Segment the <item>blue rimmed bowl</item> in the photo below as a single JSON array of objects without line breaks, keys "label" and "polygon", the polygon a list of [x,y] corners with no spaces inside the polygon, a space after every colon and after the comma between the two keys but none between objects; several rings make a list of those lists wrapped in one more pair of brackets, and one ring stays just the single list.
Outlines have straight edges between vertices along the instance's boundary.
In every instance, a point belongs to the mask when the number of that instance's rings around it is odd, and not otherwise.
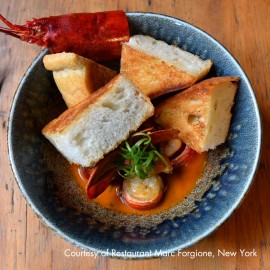
[{"label": "blue rimmed bowl", "polygon": [[21,81],[14,98],[10,113],[8,136],[9,154],[11,165],[18,185],[23,195],[33,210],[40,218],[42,222],[67,241],[83,249],[97,252],[101,255],[122,258],[150,258],[163,255],[155,251],[171,252],[191,246],[211,233],[221,225],[233,212],[239,205],[247,193],[255,176],[259,160],[261,145],[261,121],[257,103],[251,86],[243,70],[230,53],[220,44],[205,32],[181,20],[162,15],[146,13],[128,13],[131,34],[145,34],[178,46],[205,59],[211,59],[214,63],[213,74],[219,76],[227,75],[240,77],[240,84],[233,109],[233,115],[229,135],[226,143],[230,150],[230,154],[225,161],[228,165],[227,169],[215,180],[216,184],[206,193],[202,201],[197,203],[197,209],[185,217],[172,220],[167,220],[146,232],[143,228],[136,227],[133,232],[126,232],[124,228],[118,229],[101,230],[98,224],[90,224],[86,222],[88,216],[75,214],[71,208],[57,207],[58,199],[55,193],[49,192],[48,179],[53,180],[46,170],[41,147],[43,140],[41,129],[46,123],[51,112],[48,111],[48,102],[53,94],[55,98],[62,99],[56,92],[52,74],[45,69],[42,62],[43,56],[48,52],[44,51],[39,55],[29,68]]}]

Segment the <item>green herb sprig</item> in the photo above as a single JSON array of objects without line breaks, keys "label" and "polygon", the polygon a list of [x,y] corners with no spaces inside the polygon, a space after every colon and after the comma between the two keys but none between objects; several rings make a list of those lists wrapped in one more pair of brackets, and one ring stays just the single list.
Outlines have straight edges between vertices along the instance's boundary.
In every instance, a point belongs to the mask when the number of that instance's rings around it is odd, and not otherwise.
[{"label": "green herb sprig", "polygon": [[[132,178],[136,176],[142,179],[149,177],[149,173],[154,172],[154,163],[159,159],[161,159],[165,165],[165,166],[169,166],[163,156],[157,151],[155,147],[151,142],[151,137],[149,134],[142,132],[138,132],[130,136],[129,141],[124,141],[122,147],[120,147],[120,152],[122,159],[118,165],[119,169],[118,172],[122,177],[127,178]],[[133,145],[133,140],[138,137],[142,137],[139,139]]]}]

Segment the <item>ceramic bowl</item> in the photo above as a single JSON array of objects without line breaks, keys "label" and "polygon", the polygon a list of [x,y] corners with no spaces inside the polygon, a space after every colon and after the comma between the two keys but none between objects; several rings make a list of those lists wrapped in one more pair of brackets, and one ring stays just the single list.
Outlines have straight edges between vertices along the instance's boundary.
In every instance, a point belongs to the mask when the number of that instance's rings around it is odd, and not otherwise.
[{"label": "ceramic bowl", "polygon": [[[247,193],[256,172],[260,154],[261,144],[261,122],[257,103],[251,86],[243,70],[230,53],[213,38],[201,30],[181,20],[162,15],[146,13],[127,13],[132,34],[145,34],[182,48],[205,59],[211,59],[214,63],[214,72],[216,76],[230,75],[240,77],[241,81],[236,97],[232,113],[233,115],[228,138],[226,143],[230,150],[230,154],[225,161],[228,166],[221,176],[215,179],[215,183],[197,205],[197,209],[184,217],[171,220],[165,220],[161,224],[146,231],[138,226],[131,232],[126,232],[124,228],[104,230],[99,224],[88,225],[85,215],[79,215],[71,209],[62,207],[57,204],[58,199],[54,192],[49,192],[48,182],[52,176],[47,173],[41,149],[41,145],[44,139],[41,133],[41,129],[48,121],[48,103],[51,95],[56,95],[60,100],[61,96],[48,89],[55,89],[52,74],[43,67],[42,58],[48,51],[43,51],[31,65],[22,79],[15,95],[10,113],[8,136],[10,162],[17,182],[22,194],[33,210],[40,218],[42,222],[67,241],[83,249],[97,252],[101,255],[122,258],[149,258],[161,256],[165,253],[177,251],[190,246],[209,235],[221,225],[233,212],[239,205]],[[155,253],[160,250],[164,253]]]}]

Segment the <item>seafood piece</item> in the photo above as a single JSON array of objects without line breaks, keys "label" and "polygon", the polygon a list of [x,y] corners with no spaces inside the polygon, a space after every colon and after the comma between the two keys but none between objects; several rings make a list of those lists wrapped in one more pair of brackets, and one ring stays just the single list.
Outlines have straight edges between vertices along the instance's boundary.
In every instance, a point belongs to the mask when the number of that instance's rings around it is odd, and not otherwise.
[{"label": "seafood piece", "polygon": [[[86,191],[88,199],[90,200],[95,198],[106,190],[106,189],[110,184],[112,180],[115,176],[116,175],[116,171],[115,170],[111,170],[109,171],[103,175],[102,179],[101,179],[93,185],[89,187]],[[88,181],[91,182],[91,179]],[[93,176],[94,178],[94,173]]]},{"label": "seafood piece", "polygon": [[87,196],[89,200],[93,199],[97,197],[106,190],[106,189],[110,184],[112,180],[115,176],[117,172],[115,161],[119,156],[119,154],[118,150],[114,150],[106,156],[92,168],[88,168],[82,167],[80,168],[81,172],[80,174],[87,179],[88,183],[86,189]]},{"label": "seafood piece", "polygon": [[178,136],[179,132],[178,130],[169,129],[165,130],[161,130],[144,132],[139,132],[132,134],[128,140],[123,142],[120,148],[121,152],[120,153],[123,159],[119,167],[120,175],[124,178],[132,178],[136,176],[142,179],[148,178],[150,174],[154,172],[157,173],[163,172],[167,173],[171,173],[172,167],[169,161],[166,157],[159,153],[154,144],[157,144],[169,140]]},{"label": "seafood piece", "polygon": [[112,11],[92,13],[74,13],[57,16],[53,16],[45,18],[33,19],[32,21],[28,21],[23,25],[12,24],[0,14],[0,20],[9,27],[8,28],[0,27],[0,32],[10,35],[24,41],[48,48],[51,53],[72,52],[98,62],[102,62],[117,59],[119,59],[121,55],[121,43],[128,41],[130,36],[127,18],[124,11],[118,10],[116,11]]},{"label": "seafood piece", "polygon": [[[147,154],[147,155],[153,152],[157,152],[151,143],[151,139],[152,135],[156,143],[160,143],[175,137],[179,132],[168,128],[168,130],[164,130],[152,131],[147,134],[142,132],[138,132],[132,135],[130,139],[133,139],[139,137],[141,139],[134,142],[136,144],[128,146],[129,151],[123,154],[123,147],[118,148],[108,154],[93,167],[80,167],[79,174],[87,182],[86,193],[89,200],[94,199],[104,192],[114,178],[119,174],[124,177],[123,186],[123,197],[127,203],[127,204],[136,209],[148,209],[154,207],[159,201],[163,194],[163,185],[162,180],[158,174],[161,173],[165,173],[170,174],[175,167],[185,166],[192,159],[196,152],[187,146],[185,148],[181,154],[171,160],[164,154],[159,153],[156,159],[148,157],[146,161],[144,157],[139,156],[140,151]],[[146,190],[143,194],[147,197],[143,198],[139,197],[136,192],[141,190],[144,186]],[[138,161],[140,158],[141,164],[136,165],[133,159],[134,158]],[[123,170],[127,173],[128,171],[128,176],[123,176]],[[147,152],[146,148],[150,142],[151,145]],[[140,166],[143,171],[139,174]],[[152,192],[151,194],[147,194],[148,190]],[[144,177],[138,177],[143,173]],[[160,194],[156,191],[160,188]],[[152,167],[149,162],[153,162]],[[137,190],[134,194],[132,191]],[[150,184],[152,180],[154,184]],[[129,192],[129,187],[132,188]]]},{"label": "seafood piece", "polygon": [[149,134],[151,138],[151,142],[154,144],[156,144],[165,141],[178,138],[180,131],[176,129],[172,129],[168,128],[170,129],[159,130],[151,132]]},{"label": "seafood piece", "polygon": [[123,182],[123,187],[122,194],[123,198],[128,205],[133,208],[139,210],[145,210],[150,209],[156,206],[160,201],[163,195],[164,187],[162,179],[159,175],[156,174],[152,176],[145,179],[141,179],[137,177],[130,179],[125,179]]},{"label": "seafood piece", "polygon": [[171,139],[166,142],[161,144],[161,152],[165,154],[166,156],[171,157],[178,151],[179,151],[183,143],[182,142],[180,139]]},{"label": "seafood piece", "polygon": [[[163,159],[159,159],[155,162],[154,167],[154,172],[155,174],[162,173],[171,174],[173,170],[173,169],[172,165],[169,159],[166,155],[162,154],[164,155],[162,155]],[[165,159],[165,164],[164,162]]]},{"label": "seafood piece", "polygon": [[196,153],[196,151],[195,151],[188,146],[186,145],[184,150],[175,158],[171,160],[171,165],[175,168],[188,165],[188,163],[192,160]]}]

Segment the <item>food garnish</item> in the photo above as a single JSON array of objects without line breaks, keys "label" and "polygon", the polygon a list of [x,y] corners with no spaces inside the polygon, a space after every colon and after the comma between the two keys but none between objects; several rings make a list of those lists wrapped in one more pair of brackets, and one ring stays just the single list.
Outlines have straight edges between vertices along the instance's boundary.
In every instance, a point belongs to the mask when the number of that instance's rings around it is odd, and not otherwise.
[{"label": "food garnish", "polygon": [[[119,149],[122,149],[120,153],[122,158],[119,163],[119,168],[118,173],[124,178],[131,178],[138,177],[142,179],[149,177],[149,173],[153,173],[154,169],[154,163],[161,159],[165,166],[169,168],[169,165],[165,158],[159,153],[153,143],[150,135],[142,132],[138,132],[130,136],[130,140],[124,141],[123,146]],[[135,144],[131,144],[132,140],[139,138]]]},{"label": "food garnish", "polygon": [[[150,179],[161,179],[159,173],[172,173],[173,167],[175,164],[175,167],[183,166],[190,162],[196,151],[191,150],[187,151],[187,146],[183,152],[183,155],[179,154],[180,157],[172,158],[172,162],[165,154],[159,152],[159,144],[177,138],[179,131],[173,129],[159,130],[154,130],[151,128],[144,131],[140,131],[131,135],[129,139],[122,142],[121,146],[108,154],[93,167],[80,167],[80,176],[88,183],[86,187],[86,193],[89,200],[91,200],[95,198],[105,191],[107,187],[111,184],[111,181],[117,177],[117,172],[123,179],[123,184],[126,180],[126,185],[136,187],[137,189],[143,186],[147,187],[150,193],[151,189],[149,186],[155,189],[164,185],[152,186],[149,183]],[[132,194],[129,188],[124,191],[124,184],[123,185],[123,195],[125,200],[130,206],[135,205],[134,209],[149,209],[159,202],[163,194],[163,190],[156,194],[160,196],[156,196],[149,194],[145,195],[148,203],[143,202],[139,203],[138,200],[134,205],[134,200],[129,198],[137,197],[140,195]],[[140,185],[132,182],[139,179],[143,182]]]},{"label": "food garnish", "polygon": [[127,18],[125,12],[121,10],[111,11],[92,13],[75,13],[36,19],[35,18],[31,21],[27,21],[25,25],[20,25],[12,24],[0,14],[0,20],[9,27],[8,28],[0,27],[0,32],[10,35],[24,41],[48,48],[51,53],[68,52],[72,52],[98,62],[111,61],[109,60],[119,59],[121,55],[121,43],[128,41],[130,36]]}]

